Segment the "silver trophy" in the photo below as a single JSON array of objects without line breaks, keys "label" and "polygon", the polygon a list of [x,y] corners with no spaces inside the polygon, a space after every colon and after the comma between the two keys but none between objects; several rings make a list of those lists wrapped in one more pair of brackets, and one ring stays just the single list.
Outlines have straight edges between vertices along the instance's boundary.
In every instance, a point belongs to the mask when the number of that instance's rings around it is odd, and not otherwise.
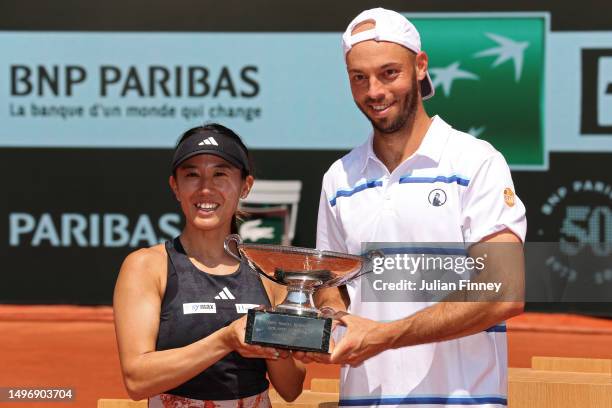
[{"label": "silver trophy", "polygon": [[[240,262],[245,260],[253,270],[276,283],[287,286],[287,296],[282,303],[272,308],[255,308],[248,311],[246,334],[246,343],[305,351],[328,352],[331,333],[332,318],[329,313],[323,313],[314,306],[313,295],[318,289],[343,285],[356,278],[371,271],[372,259],[380,254],[375,252],[362,256],[298,247],[262,244],[244,244],[239,235],[233,234],[225,238],[224,247],[226,252]],[[237,249],[231,248],[233,243]]]}]

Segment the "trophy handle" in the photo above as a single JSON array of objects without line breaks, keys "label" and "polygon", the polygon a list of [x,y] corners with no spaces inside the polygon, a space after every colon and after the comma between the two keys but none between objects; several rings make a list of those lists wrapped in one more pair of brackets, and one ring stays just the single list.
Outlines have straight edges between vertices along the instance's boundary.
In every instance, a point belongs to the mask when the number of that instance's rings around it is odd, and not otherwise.
[{"label": "trophy handle", "polygon": [[242,240],[240,236],[237,234],[230,234],[232,235],[228,235],[224,241],[224,250],[231,256],[239,262],[243,262],[239,251],[236,255],[231,248],[230,244],[234,241],[236,245],[236,249],[238,246],[242,244]]},{"label": "trophy handle", "polygon": [[383,251],[379,249],[375,249],[367,252],[365,255],[366,258],[371,261],[376,258],[381,257],[385,258],[385,255]]}]

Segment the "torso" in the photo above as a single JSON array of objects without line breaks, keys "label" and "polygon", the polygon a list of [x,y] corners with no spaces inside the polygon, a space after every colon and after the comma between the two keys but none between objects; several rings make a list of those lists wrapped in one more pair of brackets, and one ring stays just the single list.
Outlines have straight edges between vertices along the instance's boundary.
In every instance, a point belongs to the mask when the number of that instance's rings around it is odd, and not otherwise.
[{"label": "torso", "polygon": [[[166,243],[166,247],[158,246],[150,249],[159,254],[160,250],[167,252],[165,273],[156,267],[156,273],[159,277],[160,296],[161,302],[159,327],[156,350],[163,350],[188,345],[228,325],[245,314],[249,308],[260,305],[269,306],[273,304],[279,290],[264,283],[256,273],[250,269],[246,263],[239,264],[233,273],[219,275],[211,274],[197,268],[185,253],[179,239]],[[231,400],[254,396],[266,390],[268,386],[265,359],[245,359],[234,351],[197,376],[167,393],[196,400]]]},{"label": "torso", "polygon": [[[324,182],[332,210],[336,215],[345,248],[321,248],[360,254],[364,252],[363,242],[394,243],[413,243],[420,247],[435,247],[443,243],[467,245],[470,235],[465,226],[464,197],[471,178],[485,159],[496,152],[487,143],[458,132],[439,119],[432,123],[433,134],[428,134],[417,154],[402,163],[391,172],[376,158],[365,160],[367,145],[359,147],[331,167]],[[429,404],[426,406],[447,406],[456,396],[458,404],[470,403],[480,407],[497,407],[505,401],[507,381],[506,374],[507,361],[505,324],[492,329],[456,340],[388,350],[366,361],[358,367],[343,367],[341,375],[341,405],[362,406],[386,405],[391,406]],[[349,312],[378,321],[387,321],[400,319],[415,313],[431,304],[412,300],[398,301],[368,301],[362,298],[364,279],[358,279],[346,286],[350,299]],[[503,202],[501,187],[499,199]]]}]

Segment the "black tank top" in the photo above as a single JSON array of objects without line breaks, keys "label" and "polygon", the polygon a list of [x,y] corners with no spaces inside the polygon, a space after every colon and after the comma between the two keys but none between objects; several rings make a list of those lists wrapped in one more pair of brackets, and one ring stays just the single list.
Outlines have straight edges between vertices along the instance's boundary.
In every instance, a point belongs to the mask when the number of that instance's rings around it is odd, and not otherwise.
[{"label": "black tank top", "polygon": [[[243,261],[237,271],[228,275],[213,275],[200,270],[190,261],[178,237],[171,242],[167,241],[165,245],[168,255],[168,273],[166,289],[161,307],[159,331],[155,350],[164,350],[185,346],[199,340],[228,325],[245,314],[250,305],[271,305],[259,276]],[[255,395],[267,389],[269,384],[266,378],[267,367],[264,359],[243,358],[236,352],[232,352],[193,378],[167,393],[193,399],[206,400],[231,400]]]}]

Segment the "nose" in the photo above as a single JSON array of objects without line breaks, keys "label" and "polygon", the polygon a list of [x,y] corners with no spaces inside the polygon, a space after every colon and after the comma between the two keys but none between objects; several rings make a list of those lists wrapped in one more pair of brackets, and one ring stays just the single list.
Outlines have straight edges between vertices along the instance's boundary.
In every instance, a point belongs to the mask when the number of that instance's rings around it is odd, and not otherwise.
[{"label": "nose", "polygon": [[367,97],[372,100],[376,101],[384,99],[384,87],[382,83],[374,75],[369,78],[368,84]]},{"label": "nose", "polygon": [[200,180],[200,185],[199,187],[201,192],[209,192],[212,190],[213,186],[213,178],[206,175],[204,175]]}]

